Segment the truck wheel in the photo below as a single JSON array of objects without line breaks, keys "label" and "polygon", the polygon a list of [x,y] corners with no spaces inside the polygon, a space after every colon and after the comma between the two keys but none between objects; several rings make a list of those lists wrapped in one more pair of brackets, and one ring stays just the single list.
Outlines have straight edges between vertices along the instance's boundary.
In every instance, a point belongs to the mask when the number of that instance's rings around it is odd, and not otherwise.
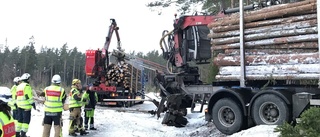
[{"label": "truck wheel", "polygon": [[252,106],[252,110],[251,113],[253,117],[254,122],[258,125],[262,124],[273,125],[278,125],[284,123],[284,122],[289,120],[289,110],[287,104],[279,97],[275,95],[269,94],[264,94],[266,95],[262,95],[255,100]]},{"label": "truck wheel", "polygon": [[234,101],[230,99],[226,98],[227,99],[222,99],[216,102],[212,110],[212,116],[213,122],[218,130],[225,134],[229,135],[239,131],[241,129],[243,122],[243,113],[238,104]]}]

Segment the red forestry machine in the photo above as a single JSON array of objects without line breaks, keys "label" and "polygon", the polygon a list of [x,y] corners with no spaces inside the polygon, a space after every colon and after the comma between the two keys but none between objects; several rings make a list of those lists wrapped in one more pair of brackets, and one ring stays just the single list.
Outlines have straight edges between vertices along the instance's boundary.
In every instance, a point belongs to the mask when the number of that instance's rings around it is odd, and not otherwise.
[{"label": "red forestry machine", "polygon": [[[110,18],[111,22],[104,47],[100,50],[86,50],[86,64],[85,68],[87,77],[87,84],[92,86],[93,91],[97,92],[98,96],[98,103],[102,105],[132,106],[135,102],[120,102],[116,99],[130,99],[138,97],[137,93],[144,90],[144,86],[141,82],[143,79],[143,72],[139,69],[130,64],[125,63],[125,55],[124,51],[121,47],[121,43],[118,30],[120,30],[115,20]],[[115,33],[117,38],[117,50],[109,51],[109,49],[113,33]],[[112,55],[116,58],[114,62],[110,61]]]},{"label": "red forestry machine", "polygon": [[[91,85],[93,91],[97,92],[98,96],[98,104],[104,105],[108,105],[123,106],[129,107],[137,103],[142,103],[145,101],[156,101],[152,99],[145,99],[144,90],[144,86],[146,82],[146,73],[143,68],[154,69],[161,71],[159,72],[164,72],[164,67],[156,63],[140,58],[131,56],[126,54],[122,48],[118,30],[120,30],[115,20],[110,18],[111,22],[104,46],[101,50],[86,50],[86,60],[85,69],[87,77],[87,85]],[[113,33],[117,34],[116,35],[117,41],[117,50],[109,51],[109,49]]]},{"label": "red forestry machine", "polygon": [[[116,33],[117,41],[118,42],[117,49],[121,51],[121,43],[118,30],[119,30],[119,28],[116,23],[115,19],[109,19],[111,20],[111,24],[109,27],[108,35],[107,35],[105,44],[102,50],[87,50],[86,53],[86,61],[85,68],[86,74],[88,78],[87,83],[93,84],[93,90],[98,91],[108,91],[115,92],[117,87],[113,86],[107,86],[105,83],[107,79],[106,76],[107,71],[107,67],[110,63],[109,48],[112,36],[114,32]],[[120,52],[116,53],[116,51],[114,55],[117,55],[117,59],[120,61],[124,61],[124,55]]]}]

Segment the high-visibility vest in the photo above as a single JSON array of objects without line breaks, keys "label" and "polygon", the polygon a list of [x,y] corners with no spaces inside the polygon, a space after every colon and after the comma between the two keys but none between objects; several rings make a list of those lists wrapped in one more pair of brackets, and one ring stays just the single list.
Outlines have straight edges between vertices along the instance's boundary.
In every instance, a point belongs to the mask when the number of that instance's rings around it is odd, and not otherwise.
[{"label": "high-visibility vest", "polygon": [[[81,98],[82,102],[84,102],[85,105],[88,105],[90,101],[90,96],[89,98],[90,94],[86,92],[82,95],[82,100]],[[96,92],[94,92],[94,98],[97,103],[98,101],[98,97]],[[83,101],[86,100],[85,102]]]},{"label": "high-visibility vest", "polygon": [[27,110],[32,108],[32,104],[34,103],[32,92],[31,86],[27,83],[24,82],[18,85],[16,94],[17,98],[16,103],[18,107],[23,109],[27,109]]},{"label": "high-visibility vest", "polygon": [[44,111],[47,112],[62,112],[63,110],[63,106],[62,99],[63,99],[65,95],[64,93],[64,89],[61,87],[57,85],[52,85],[44,89],[45,95],[45,104],[44,102],[45,107]]},{"label": "high-visibility vest", "polygon": [[81,106],[83,106],[83,102],[81,100],[79,101],[75,100],[74,97],[75,96],[80,96],[80,98],[81,98],[79,90],[75,89],[77,88],[72,88],[69,94],[69,108],[83,107]]},{"label": "high-visibility vest", "polygon": [[1,137],[15,137],[16,135],[15,125],[13,117],[10,114],[10,121],[7,115],[5,113],[1,112],[0,113],[0,127],[2,131]]},{"label": "high-visibility vest", "polygon": [[16,106],[14,105],[16,102],[16,92],[17,86],[15,85],[13,85],[11,89],[12,98],[10,102],[8,102],[8,104],[11,108],[12,110],[16,110]]}]

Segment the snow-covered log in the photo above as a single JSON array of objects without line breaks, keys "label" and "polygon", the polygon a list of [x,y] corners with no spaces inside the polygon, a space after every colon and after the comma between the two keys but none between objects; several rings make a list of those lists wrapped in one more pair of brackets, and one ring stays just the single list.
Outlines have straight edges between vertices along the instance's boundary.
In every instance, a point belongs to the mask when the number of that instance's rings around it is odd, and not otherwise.
[{"label": "snow-covered log", "polygon": [[[245,51],[246,55],[262,55],[279,54],[294,54],[309,53],[313,53],[318,51],[317,47],[315,45],[314,48],[305,48],[304,46],[304,49],[292,49],[288,47],[285,47],[281,48],[277,47],[277,49],[273,47],[274,48],[265,48],[261,49],[261,48],[250,49],[246,49]],[[240,55],[240,50],[238,49],[227,49],[223,51],[226,56],[231,55]]]},{"label": "snow-covered log", "polygon": [[[289,64],[312,64],[319,63],[319,54],[317,53],[303,53],[299,54],[289,54],[269,55],[249,55],[245,57],[246,63],[246,65],[253,65],[251,66],[258,65],[263,65],[282,64],[282,65]],[[225,56],[224,54],[220,54],[214,59],[213,63],[218,66],[239,66],[240,64],[240,56]]]},{"label": "snow-covered log", "polygon": [[[281,17],[290,15],[294,15],[301,12],[301,13],[305,13],[307,11],[316,11],[316,6],[317,6],[314,0],[309,1],[310,4],[305,4],[298,6],[294,6],[287,8],[283,8],[279,10],[275,10],[268,12],[263,12],[259,14],[253,14],[249,16],[244,16],[244,22],[251,22],[256,21],[273,18]],[[232,17],[227,19],[218,20],[209,24],[208,27],[210,28],[218,26],[222,26],[239,23],[239,18],[236,18]],[[277,7],[278,6],[273,6],[273,8]],[[296,4],[299,3],[298,1]],[[291,4],[286,4],[289,5]],[[281,6],[280,4],[279,6]],[[272,8],[271,6],[270,8]]]},{"label": "snow-covered log", "polygon": [[[246,75],[246,79],[249,80],[318,80],[320,76],[320,74],[314,73],[316,74],[274,74],[256,75],[250,75],[252,74]],[[216,75],[216,79],[218,80],[229,81],[239,80],[240,79],[240,75]]]},{"label": "snow-covered log", "polygon": [[[320,65],[318,64],[295,64],[293,65],[273,65],[253,66],[246,66],[246,74],[249,75],[268,75],[272,74],[285,75],[290,74],[294,75],[299,74],[320,74],[319,68],[320,70]],[[225,66],[219,68],[219,75],[239,75],[240,73],[240,66]]]},{"label": "snow-covered log", "polygon": [[[244,38],[245,41],[251,41],[260,40],[264,39],[281,37],[299,35],[312,34],[316,34],[317,32],[317,27],[312,27],[310,28],[295,29],[287,30],[271,31],[259,33],[245,35]],[[240,37],[238,36],[233,36],[235,37],[221,38],[216,38],[212,39],[211,43],[215,45],[230,44],[234,43],[238,43],[240,41]]]},{"label": "snow-covered log", "polygon": [[[267,34],[274,32],[276,32],[288,30],[295,30],[309,28],[317,26],[317,21],[316,19],[312,19],[312,20],[301,21],[292,23],[286,23],[275,25],[270,25],[266,26],[258,27],[253,28],[245,29],[244,33],[245,35],[252,34],[258,34],[262,33]],[[217,33],[212,32],[207,36],[210,38],[225,38],[230,37],[239,36],[240,34],[239,30],[234,30],[232,31],[223,32]]]},{"label": "snow-covered log", "polygon": [[[299,16],[292,16],[284,18],[279,18],[270,20],[266,20],[253,22],[246,23],[244,24],[246,29],[258,27],[260,27],[274,25],[282,24],[287,23],[301,22],[302,21],[316,19],[317,17],[316,13],[312,14],[308,14]],[[230,31],[235,30],[239,30],[239,24],[235,24],[237,25],[218,26],[211,28],[211,30],[215,33]]]},{"label": "snow-covered log", "polygon": [[[305,42],[316,42],[318,39],[318,35],[316,34],[309,34],[305,35],[301,35],[285,37],[281,37],[268,39],[253,41],[245,42],[245,47],[251,47],[258,46],[269,45],[284,44],[288,43]],[[229,49],[236,48],[240,48],[240,43],[232,43],[234,44],[216,45],[212,46],[212,49],[215,50]]]}]

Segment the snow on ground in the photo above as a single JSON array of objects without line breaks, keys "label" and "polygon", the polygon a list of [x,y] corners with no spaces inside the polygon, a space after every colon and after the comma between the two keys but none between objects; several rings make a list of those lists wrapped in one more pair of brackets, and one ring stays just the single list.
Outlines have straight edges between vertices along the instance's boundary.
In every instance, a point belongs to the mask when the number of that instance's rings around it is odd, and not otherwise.
[{"label": "snow on ground", "polygon": [[256,126],[246,130],[241,131],[230,136],[228,137],[275,137],[279,136],[279,132],[274,133],[274,127],[275,129],[276,125],[258,125],[260,126]]},{"label": "snow on ground", "polygon": [[[217,130],[212,123],[209,123],[204,120],[204,113],[190,113],[190,109],[187,118],[189,122],[186,127],[180,128],[162,125],[161,122],[164,115],[162,114],[158,120],[157,117],[147,113],[137,112],[123,112],[115,111],[113,107],[103,107],[97,106],[95,113],[95,127],[99,129],[96,131],[89,131],[90,133],[86,136],[97,137],[184,137],[188,136],[195,137],[227,137]],[[27,135],[31,137],[41,137],[43,128],[42,125],[43,114],[42,105],[37,105],[40,111],[32,110],[32,116],[31,121]],[[256,126],[256,127],[236,133],[230,137],[250,136],[269,137],[273,137],[279,135],[272,132],[274,127],[272,126]],[[68,136],[69,112],[65,111],[63,114],[63,136]],[[129,109],[150,110],[154,110],[156,107],[150,102],[144,102],[144,104],[136,105]],[[53,136],[53,128],[51,131],[51,136]],[[149,93],[149,97],[154,95]]]}]

